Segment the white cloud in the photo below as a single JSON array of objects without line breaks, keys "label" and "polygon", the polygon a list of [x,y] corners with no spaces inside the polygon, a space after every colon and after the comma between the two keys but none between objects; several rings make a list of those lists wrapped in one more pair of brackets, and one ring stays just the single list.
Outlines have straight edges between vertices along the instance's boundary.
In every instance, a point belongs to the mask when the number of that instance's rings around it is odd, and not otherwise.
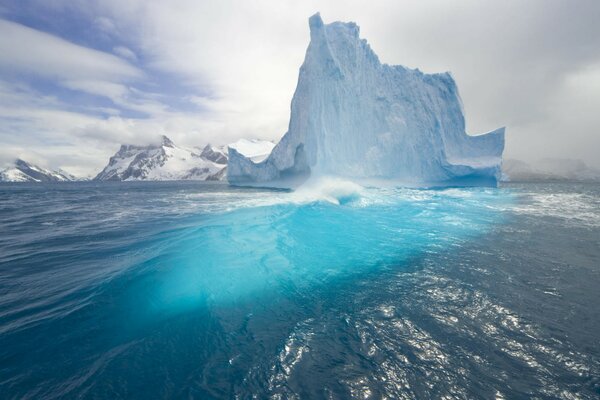
[{"label": "white cloud", "polygon": [[122,59],[116,56],[78,45],[52,35],[12,22],[0,18],[0,71],[10,74],[19,73],[29,73],[46,78],[62,80],[85,79],[102,79],[114,82],[142,78],[143,72]]},{"label": "white cloud", "polygon": [[131,61],[137,61],[137,57],[135,53],[130,49],[124,46],[117,46],[113,48],[113,52],[123,58],[127,59]]},{"label": "white cloud", "polygon": [[105,34],[113,36],[118,36],[119,32],[116,25],[115,25],[114,21],[106,17],[100,16],[102,17],[97,17],[94,21],[94,25],[102,32]]},{"label": "white cloud", "polygon": [[92,80],[67,80],[62,82],[62,85],[70,89],[86,92],[92,94],[106,97],[112,100],[116,103],[127,95],[128,89],[125,85],[106,81]]},{"label": "white cloud", "polygon": [[[308,43],[308,30],[307,19],[312,11],[300,12],[291,20],[289,10],[297,7],[286,4],[260,2],[256,4],[227,2],[223,5],[181,1],[174,5],[166,2],[130,2],[126,5],[111,1],[98,4],[98,12],[107,15],[137,32],[138,43],[151,67],[180,77],[180,83],[211,94],[207,100],[209,112],[198,117],[207,128],[203,134],[211,141],[226,143],[242,136],[277,139],[285,133],[288,124],[290,103],[296,83],[298,70]],[[282,14],[287,18],[277,18]]]},{"label": "white cloud", "polygon": [[[69,89],[110,99],[117,107],[140,112],[150,116],[166,112],[167,107],[149,94],[133,88],[128,84],[143,81],[146,73],[119,57],[72,43],[60,38],[16,23],[0,19],[0,51],[3,55],[0,59],[0,72],[24,81],[23,73],[34,75]],[[114,51],[135,57],[131,51],[124,47],[119,47]],[[107,29],[115,24],[104,18],[103,28]],[[109,114],[119,114],[119,110],[114,108],[102,111]],[[5,90],[4,97],[8,100],[5,104],[12,104],[16,99],[8,99],[9,93]],[[35,102],[38,94],[28,99]],[[65,126],[63,130],[70,130],[73,126]],[[64,108],[69,108],[69,104],[62,104]],[[81,109],[83,104],[76,104]]]},{"label": "white cloud", "polygon": [[68,80],[59,83],[70,89],[108,98],[117,106],[130,110],[141,112],[149,117],[156,117],[168,113],[168,107],[160,101],[159,96],[136,89],[122,84],[95,80]]}]

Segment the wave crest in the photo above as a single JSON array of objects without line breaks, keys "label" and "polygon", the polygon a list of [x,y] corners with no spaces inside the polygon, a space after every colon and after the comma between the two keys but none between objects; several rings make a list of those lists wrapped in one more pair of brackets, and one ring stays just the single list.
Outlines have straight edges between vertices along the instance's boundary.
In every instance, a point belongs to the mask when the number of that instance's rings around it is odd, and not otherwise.
[{"label": "wave crest", "polygon": [[342,205],[362,197],[364,191],[364,187],[352,181],[334,177],[320,177],[311,179],[294,192],[293,197],[293,201],[299,203],[315,202],[322,201],[337,205]]}]

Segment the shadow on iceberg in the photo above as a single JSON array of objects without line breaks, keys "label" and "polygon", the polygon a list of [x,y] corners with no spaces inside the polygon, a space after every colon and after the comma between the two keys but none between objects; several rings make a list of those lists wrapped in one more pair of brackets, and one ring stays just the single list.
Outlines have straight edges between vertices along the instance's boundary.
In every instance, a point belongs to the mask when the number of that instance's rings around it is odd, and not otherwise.
[{"label": "shadow on iceberg", "polygon": [[420,71],[381,63],[366,41],[359,38],[359,27],[354,23],[335,22],[325,25],[318,13],[309,18],[311,38],[299,76],[298,84],[291,105],[291,115],[288,131],[265,160],[255,163],[234,149],[230,149],[227,173],[228,180],[232,185],[294,188],[303,183],[310,175],[387,180],[413,186],[496,186],[501,176],[502,153],[504,148],[504,127],[477,137],[466,135],[462,105],[455,82],[449,73],[425,74]]}]

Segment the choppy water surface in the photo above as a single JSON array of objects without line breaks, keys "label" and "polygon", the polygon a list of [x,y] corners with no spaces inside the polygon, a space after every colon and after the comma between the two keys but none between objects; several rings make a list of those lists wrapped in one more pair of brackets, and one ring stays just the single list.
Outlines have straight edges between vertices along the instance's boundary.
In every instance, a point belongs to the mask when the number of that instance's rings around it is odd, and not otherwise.
[{"label": "choppy water surface", "polygon": [[10,184],[0,185],[0,399],[38,398],[366,398],[599,398],[600,388],[600,185],[587,184],[511,184],[498,189],[460,189],[430,190],[361,188],[350,183],[329,181],[296,192],[238,189],[215,183],[81,183],[48,185]]}]

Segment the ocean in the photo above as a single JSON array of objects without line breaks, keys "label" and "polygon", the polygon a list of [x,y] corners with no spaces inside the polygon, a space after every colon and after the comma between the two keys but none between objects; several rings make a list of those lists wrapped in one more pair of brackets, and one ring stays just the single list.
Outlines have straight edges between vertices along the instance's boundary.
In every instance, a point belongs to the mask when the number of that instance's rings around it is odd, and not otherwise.
[{"label": "ocean", "polygon": [[401,188],[364,188],[349,182],[329,180],[295,191],[234,188],[222,183],[188,182],[89,182],[0,185],[0,399],[180,399],[350,399],[429,399],[596,399],[600,397],[600,185],[576,183],[509,183],[497,188],[456,188],[424,190]]}]

